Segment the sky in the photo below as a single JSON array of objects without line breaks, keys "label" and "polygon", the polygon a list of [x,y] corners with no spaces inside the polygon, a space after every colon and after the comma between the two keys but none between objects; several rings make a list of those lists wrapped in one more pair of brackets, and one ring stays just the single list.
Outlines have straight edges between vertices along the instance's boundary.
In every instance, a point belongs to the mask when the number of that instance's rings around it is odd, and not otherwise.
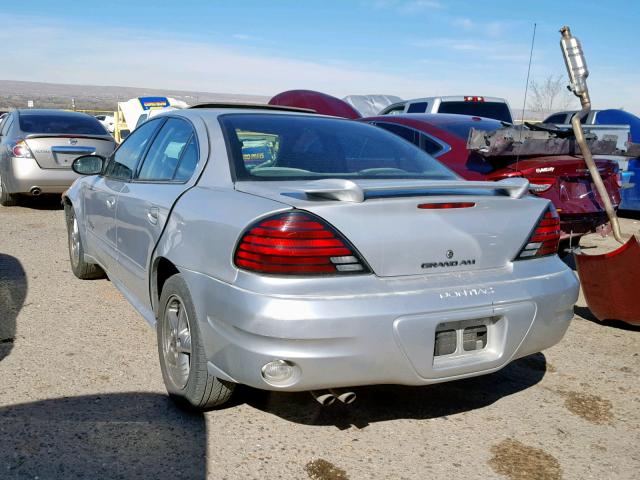
[{"label": "sky", "polygon": [[[550,75],[566,75],[559,44],[559,28],[566,23],[582,42],[590,72],[589,83],[594,108],[624,108],[640,114],[640,68],[637,29],[640,23],[640,0],[579,1],[571,0],[504,1],[390,0],[283,0],[279,1],[159,0],[25,0],[21,2],[0,0],[0,42],[3,62],[0,66],[0,79],[79,84],[107,85],[268,95],[295,88],[319,90],[340,97],[350,94],[388,94],[408,98],[453,94],[507,97],[515,111],[522,108],[533,28],[537,24],[530,79],[541,82]],[[578,107],[578,99],[572,99],[571,107]]]}]

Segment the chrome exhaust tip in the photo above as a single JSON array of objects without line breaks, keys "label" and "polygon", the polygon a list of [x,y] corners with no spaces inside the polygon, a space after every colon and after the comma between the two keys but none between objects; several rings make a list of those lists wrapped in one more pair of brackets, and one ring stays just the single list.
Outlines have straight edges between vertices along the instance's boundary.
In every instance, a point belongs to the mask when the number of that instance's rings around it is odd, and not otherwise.
[{"label": "chrome exhaust tip", "polygon": [[331,389],[328,391],[335,396],[338,400],[344,404],[351,404],[355,401],[357,397],[356,393],[352,391],[348,391]]},{"label": "chrome exhaust tip", "polygon": [[332,393],[328,390],[321,390],[319,391],[310,391],[310,393],[313,397],[320,405],[324,406],[328,406],[334,403],[337,397]]},{"label": "chrome exhaust tip", "polygon": [[41,194],[41,190],[40,187],[32,187],[30,190],[30,194],[34,196],[38,196]]}]

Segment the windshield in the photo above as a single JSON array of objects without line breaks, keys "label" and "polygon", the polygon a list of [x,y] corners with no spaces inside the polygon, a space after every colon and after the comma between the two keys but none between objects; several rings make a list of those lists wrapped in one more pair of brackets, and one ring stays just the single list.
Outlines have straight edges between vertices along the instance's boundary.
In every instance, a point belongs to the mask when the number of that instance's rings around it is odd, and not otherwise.
[{"label": "windshield", "polygon": [[20,114],[19,118],[20,130],[26,133],[57,134],[102,135],[108,134],[105,129],[97,119],[88,115],[78,114],[73,115],[67,114],[44,113],[42,114]]},{"label": "windshield", "polygon": [[512,123],[512,117],[507,104],[502,102],[479,102],[457,101],[442,101],[438,109],[438,113],[447,113],[468,115],[494,119],[510,123]]},{"label": "windshield", "polygon": [[403,139],[382,129],[366,124],[343,119],[296,115],[252,114],[229,114],[218,117],[227,139],[232,168],[238,180],[288,180],[329,178],[372,179],[387,178],[450,179],[458,177],[432,157]]}]

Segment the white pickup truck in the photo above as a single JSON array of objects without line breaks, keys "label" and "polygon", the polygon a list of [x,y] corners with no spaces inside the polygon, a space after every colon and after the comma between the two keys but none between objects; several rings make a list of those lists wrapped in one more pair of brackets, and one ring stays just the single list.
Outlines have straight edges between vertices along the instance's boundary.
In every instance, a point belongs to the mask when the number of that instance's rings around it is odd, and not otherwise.
[{"label": "white pickup truck", "polygon": [[503,98],[479,96],[440,96],[436,97],[428,97],[402,101],[390,105],[379,112],[379,115],[396,114],[409,113],[407,114],[441,113],[458,114],[475,116],[494,119],[511,124],[513,121],[508,102]]}]

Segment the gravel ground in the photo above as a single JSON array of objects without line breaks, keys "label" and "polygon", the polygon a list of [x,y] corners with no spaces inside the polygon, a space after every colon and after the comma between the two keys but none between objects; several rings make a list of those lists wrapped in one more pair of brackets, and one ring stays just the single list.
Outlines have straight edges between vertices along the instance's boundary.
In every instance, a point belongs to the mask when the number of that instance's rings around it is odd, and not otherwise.
[{"label": "gravel ground", "polygon": [[[307,394],[272,394],[243,389],[230,407],[200,415],[182,413],[166,397],[158,365],[154,333],[107,280],[79,281],[69,268],[63,214],[54,201],[39,201],[0,211],[0,478],[91,478],[181,479],[186,478],[398,479],[451,478],[569,479],[637,479],[640,471],[640,329],[594,322],[583,302],[579,306],[566,338],[555,348],[515,362],[496,374],[423,388],[383,386],[356,389],[359,398],[354,405],[322,408]],[[640,221],[624,220],[623,229],[640,231]]]}]

